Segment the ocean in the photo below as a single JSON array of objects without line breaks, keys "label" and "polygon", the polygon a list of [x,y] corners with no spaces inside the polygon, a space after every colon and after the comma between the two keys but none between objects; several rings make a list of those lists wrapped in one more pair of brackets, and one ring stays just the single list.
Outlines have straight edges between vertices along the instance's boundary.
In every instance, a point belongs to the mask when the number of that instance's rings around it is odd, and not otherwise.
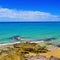
[{"label": "ocean", "polygon": [[18,35],[22,37],[26,37],[30,39],[34,39],[32,40],[36,39],[34,40],[41,39],[54,37],[58,39],[54,40],[54,42],[60,42],[60,22],[0,22],[0,43],[4,43],[13,42],[16,40],[9,39],[7,38]]}]

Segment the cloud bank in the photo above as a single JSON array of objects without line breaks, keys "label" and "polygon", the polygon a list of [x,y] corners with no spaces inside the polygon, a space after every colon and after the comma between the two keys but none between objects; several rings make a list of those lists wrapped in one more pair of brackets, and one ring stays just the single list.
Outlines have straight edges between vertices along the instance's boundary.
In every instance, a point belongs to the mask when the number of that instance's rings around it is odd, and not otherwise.
[{"label": "cloud bank", "polygon": [[[20,10],[16,10],[5,8],[0,8],[0,18],[9,18],[8,20],[10,21],[11,18],[13,22],[15,18],[17,21],[60,21],[60,16],[54,15],[50,13],[37,11],[23,11],[25,10],[21,11],[23,10],[18,11]],[[0,19],[0,20],[1,20],[2,19]]]}]

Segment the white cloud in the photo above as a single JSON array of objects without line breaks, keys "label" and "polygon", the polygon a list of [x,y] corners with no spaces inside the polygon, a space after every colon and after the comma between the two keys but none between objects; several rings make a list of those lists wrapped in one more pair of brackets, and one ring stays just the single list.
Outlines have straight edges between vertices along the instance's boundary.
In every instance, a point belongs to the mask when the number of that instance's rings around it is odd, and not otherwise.
[{"label": "white cloud", "polygon": [[52,14],[50,13],[43,12],[37,11],[23,11],[19,10],[21,11],[15,10],[14,10],[6,8],[0,8],[0,18],[12,18],[14,22],[14,19],[17,19],[17,21],[23,21],[21,20],[26,21],[60,21],[60,17]]}]

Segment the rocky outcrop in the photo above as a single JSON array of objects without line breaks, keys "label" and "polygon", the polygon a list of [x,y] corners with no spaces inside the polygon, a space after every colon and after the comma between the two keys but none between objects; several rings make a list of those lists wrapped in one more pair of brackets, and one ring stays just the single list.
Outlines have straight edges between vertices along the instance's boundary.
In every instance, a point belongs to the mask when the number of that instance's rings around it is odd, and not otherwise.
[{"label": "rocky outcrop", "polygon": [[46,58],[45,56],[37,55],[36,56],[32,56],[28,58],[22,59],[25,60],[60,60],[60,59],[53,56],[49,57],[51,58]]},{"label": "rocky outcrop", "polygon": [[48,59],[51,60],[60,60],[60,59],[53,56],[52,56]]},{"label": "rocky outcrop", "polygon": [[[18,43],[20,44],[15,44],[11,46],[10,45],[5,47],[1,47],[0,50],[0,60],[55,60],[60,60],[60,59],[59,59],[60,57],[59,58],[53,56],[55,55],[53,55],[52,54],[50,58],[44,55],[41,55],[41,52],[43,54],[44,52],[44,54],[50,51],[46,49],[48,48],[39,46],[35,43]],[[59,51],[60,51],[60,50],[59,49]],[[49,55],[49,54],[48,53],[48,55]]]},{"label": "rocky outcrop", "polygon": [[21,40],[20,36],[13,36],[12,39],[17,40],[17,41]]},{"label": "rocky outcrop", "polygon": [[36,55],[37,56],[32,56],[28,58],[23,59],[25,60],[50,60],[44,56]]}]

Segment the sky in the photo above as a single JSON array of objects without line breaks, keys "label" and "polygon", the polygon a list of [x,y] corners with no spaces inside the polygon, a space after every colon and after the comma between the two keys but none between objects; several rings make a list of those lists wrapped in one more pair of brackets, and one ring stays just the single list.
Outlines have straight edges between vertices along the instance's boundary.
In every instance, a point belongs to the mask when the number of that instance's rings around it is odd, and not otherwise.
[{"label": "sky", "polygon": [[20,22],[29,21],[27,22],[32,21],[60,21],[60,0],[0,0],[0,22]]}]

